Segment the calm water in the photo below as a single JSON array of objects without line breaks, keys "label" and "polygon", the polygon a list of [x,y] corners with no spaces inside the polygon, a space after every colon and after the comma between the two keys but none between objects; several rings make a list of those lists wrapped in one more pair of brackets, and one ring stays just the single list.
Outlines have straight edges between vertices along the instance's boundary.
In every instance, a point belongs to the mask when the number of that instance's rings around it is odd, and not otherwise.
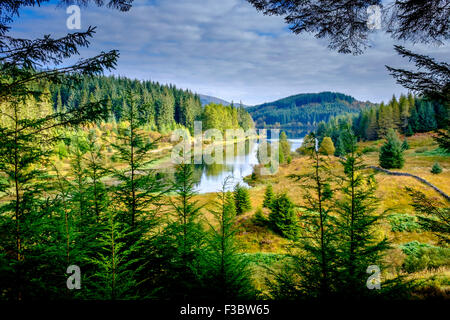
[{"label": "calm water", "polygon": [[[215,164],[213,165],[197,165],[195,174],[199,182],[196,184],[196,188],[199,193],[217,192],[217,191],[221,190],[223,182],[227,177],[232,176],[232,181],[228,189],[232,189],[235,184],[240,183],[243,185],[248,186],[243,180],[244,177],[250,175],[253,170],[253,166],[258,164],[257,155],[258,144],[256,140],[246,144],[246,148],[240,153],[235,151],[235,156],[229,161],[222,165]],[[294,151],[301,146],[303,139],[288,139],[291,144],[291,151]],[[272,139],[268,139],[269,143]]]}]

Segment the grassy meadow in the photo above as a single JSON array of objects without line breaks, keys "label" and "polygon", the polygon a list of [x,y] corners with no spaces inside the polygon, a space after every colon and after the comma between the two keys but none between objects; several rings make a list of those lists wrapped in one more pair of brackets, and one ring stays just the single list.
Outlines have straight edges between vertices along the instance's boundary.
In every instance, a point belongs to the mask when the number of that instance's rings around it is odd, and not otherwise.
[{"label": "grassy meadow", "polygon": [[[378,172],[374,172],[378,186],[376,196],[380,200],[378,212],[385,214],[379,227],[378,231],[380,239],[386,236],[392,244],[385,257],[386,263],[390,267],[382,272],[385,278],[391,278],[395,275],[404,274],[408,279],[420,281],[419,291],[414,293],[419,296],[423,294],[435,294],[439,296],[447,296],[450,289],[450,256],[447,248],[437,259],[441,260],[438,267],[430,267],[412,272],[405,271],[405,262],[407,256],[402,249],[402,245],[410,243],[421,245],[438,246],[434,234],[420,230],[416,222],[414,210],[411,205],[411,200],[404,187],[410,187],[421,191],[430,197],[438,199],[445,203],[445,199],[433,189],[411,177],[393,176]],[[268,275],[263,266],[270,263],[273,267],[286,251],[286,247],[290,242],[265,226],[258,225],[254,218],[255,211],[262,206],[266,186],[272,184],[275,193],[286,192],[296,205],[302,205],[304,191],[300,185],[288,175],[307,173],[311,167],[310,159],[306,156],[296,155],[290,164],[281,165],[277,173],[272,176],[263,176],[251,182],[253,186],[249,191],[252,204],[252,210],[240,216],[237,221],[240,226],[239,237],[243,252],[250,256],[252,263],[256,269],[255,283],[261,288],[264,282],[263,278]],[[450,195],[450,155],[443,152],[433,140],[432,133],[414,135],[407,138],[410,148],[405,151],[405,166],[401,169],[395,171],[411,173],[425,179],[439,188],[446,193]],[[359,143],[363,151],[366,164],[378,166],[378,148],[383,144],[383,140]],[[333,174],[342,174],[342,168],[337,157],[330,157],[329,162]],[[206,206],[214,200],[215,193],[197,195],[198,201]],[[430,171],[435,162],[439,162],[443,169],[442,173],[433,175]],[[270,211],[264,207],[263,212],[267,216]],[[205,218],[209,217],[207,212]]]}]

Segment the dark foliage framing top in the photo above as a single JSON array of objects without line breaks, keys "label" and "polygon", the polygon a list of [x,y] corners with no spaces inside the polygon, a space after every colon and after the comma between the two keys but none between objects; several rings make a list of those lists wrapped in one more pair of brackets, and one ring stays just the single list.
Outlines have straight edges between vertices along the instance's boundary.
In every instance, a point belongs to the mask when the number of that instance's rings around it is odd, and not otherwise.
[{"label": "dark foliage framing top", "polygon": [[386,32],[390,33],[394,39],[425,43],[432,42],[441,43],[449,38],[450,0],[397,0],[383,7],[382,0],[246,0],[258,10],[267,15],[277,15],[284,16],[286,22],[294,33],[299,34],[303,32],[313,32],[317,38],[328,38],[330,48],[341,53],[361,54],[369,45],[368,35],[371,31],[367,24],[368,18],[367,7],[378,4],[383,10],[383,26]]}]

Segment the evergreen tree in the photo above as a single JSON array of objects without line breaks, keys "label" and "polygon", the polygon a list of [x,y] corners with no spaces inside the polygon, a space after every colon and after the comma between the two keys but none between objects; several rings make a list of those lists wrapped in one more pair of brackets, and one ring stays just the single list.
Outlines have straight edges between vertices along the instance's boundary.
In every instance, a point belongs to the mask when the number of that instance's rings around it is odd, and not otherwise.
[{"label": "evergreen tree", "polygon": [[419,223],[424,230],[430,231],[438,237],[440,245],[447,246],[450,244],[450,208],[439,200],[427,197],[423,192],[407,187],[406,189],[412,200],[412,205],[418,215]]},{"label": "evergreen tree", "polygon": [[378,110],[378,129],[377,133],[379,137],[386,137],[388,131],[394,127],[392,111],[392,107],[390,104],[386,105],[382,102]]},{"label": "evergreen tree", "polygon": [[380,148],[379,162],[381,167],[387,169],[398,168],[402,168],[404,164],[404,158],[403,153],[404,151],[402,147],[402,143],[399,139],[397,133],[392,129],[388,131],[385,144]]},{"label": "evergreen tree", "polygon": [[142,121],[138,119],[138,107],[135,95],[130,91],[126,95],[127,101],[127,107],[123,116],[128,122],[128,127],[119,127],[116,142],[112,143],[112,147],[116,152],[118,159],[127,166],[122,169],[112,169],[113,176],[120,182],[114,189],[115,199],[119,204],[123,205],[121,219],[134,229],[141,223],[143,228],[148,228],[147,221],[154,226],[155,222],[150,222],[156,217],[151,213],[155,210],[148,210],[149,204],[156,205],[165,191],[165,186],[163,182],[153,171],[145,168],[153,161],[151,152],[156,146],[154,141],[149,141],[143,132],[141,131]]},{"label": "evergreen tree", "polygon": [[338,253],[339,275],[339,284],[336,289],[347,298],[361,297],[370,294],[365,285],[367,267],[371,265],[380,265],[383,252],[388,248],[387,239],[378,240],[375,231],[377,223],[381,217],[375,213],[378,201],[375,196],[376,184],[374,176],[363,173],[366,167],[363,161],[362,156],[358,151],[356,137],[352,132],[346,132],[346,146],[350,151],[345,155],[346,159],[340,161],[344,168],[344,174],[341,178],[343,198],[337,202],[337,213],[336,226],[339,233],[339,249]]},{"label": "evergreen tree", "polygon": [[410,105],[410,110],[409,127],[410,127],[412,132],[419,132],[420,130],[420,122],[416,106],[416,102],[414,102],[414,105]]},{"label": "evergreen tree", "polygon": [[265,194],[264,196],[263,207],[268,208],[270,208],[270,205],[274,197],[273,189],[272,185],[268,185],[266,188]]},{"label": "evergreen tree", "polygon": [[123,116],[127,121],[126,125],[118,125],[118,131],[115,141],[111,145],[121,166],[110,170],[117,183],[111,187],[111,199],[110,208],[113,212],[114,220],[123,229],[119,231],[125,238],[120,242],[125,242],[128,248],[135,248],[127,256],[128,261],[122,261],[127,267],[135,270],[133,275],[139,290],[144,297],[153,296],[158,285],[153,278],[157,271],[149,267],[141,268],[142,263],[149,266],[155,261],[155,248],[157,240],[158,227],[161,222],[160,209],[162,205],[162,198],[169,189],[162,178],[152,169],[147,169],[153,160],[151,152],[155,147],[155,141],[150,140],[141,129],[143,119],[138,118],[138,100],[132,92],[128,91],[126,96],[127,106]]},{"label": "evergreen tree", "polygon": [[237,215],[239,215],[247,212],[251,209],[251,205],[249,193],[247,188],[238,184],[234,187],[233,197],[234,195],[236,211]]},{"label": "evergreen tree", "polygon": [[102,180],[107,175],[106,165],[104,157],[104,146],[98,143],[98,137],[93,129],[88,133],[87,142],[87,151],[85,155],[86,169],[86,174],[89,178],[91,182],[88,187],[87,192],[92,195],[88,203],[89,211],[94,213],[96,221],[98,222],[102,213],[108,205],[108,197],[106,187]]},{"label": "evergreen tree", "polygon": [[402,149],[404,150],[408,150],[409,148],[409,144],[406,138],[405,138],[402,144]]},{"label": "evergreen tree", "polygon": [[[312,172],[302,175],[291,175],[294,180],[301,181],[305,191],[304,198],[306,204],[304,208],[305,212],[299,217],[299,222],[302,227],[301,237],[294,242],[289,254],[292,262],[286,265],[284,269],[276,274],[276,284],[271,289],[273,296],[277,298],[294,298],[303,297],[327,299],[333,291],[335,266],[337,237],[334,225],[334,219],[331,213],[331,205],[332,193],[330,187],[331,178],[327,162],[316,149],[315,145],[311,143],[308,148],[312,163]],[[310,139],[316,139],[315,135],[311,132]]]},{"label": "evergreen tree", "polygon": [[[36,100],[32,97],[17,97],[11,99],[5,112],[9,120],[0,126],[0,173],[3,177],[1,184],[2,193],[0,210],[2,234],[8,235],[1,239],[0,247],[5,248],[7,264],[13,270],[5,280],[8,286],[5,294],[11,298],[20,300],[39,296],[46,292],[50,296],[58,296],[61,292],[56,283],[62,279],[58,270],[62,270],[66,255],[65,247],[58,244],[58,240],[65,238],[58,228],[63,225],[61,217],[55,217],[60,201],[51,196],[53,189],[52,179],[47,170],[53,148],[58,139],[56,128],[74,126],[99,117],[101,113],[101,106],[94,104],[76,110],[63,113],[51,113],[51,104],[46,95],[41,97],[39,103],[29,103]],[[46,272],[37,274],[33,271],[38,265]],[[38,92],[43,89],[35,86],[34,90]],[[46,243],[48,250],[44,250]]]},{"label": "evergreen tree", "polygon": [[345,147],[343,139],[342,140],[342,135],[340,134],[336,144],[336,146],[334,154],[335,156],[340,157],[344,155],[345,153]]},{"label": "evergreen tree", "polygon": [[366,131],[366,136],[368,140],[374,140],[378,138],[377,129],[377,119],[376,112],[375,108],[371,108],[371,109],[368,116],[368,125]]},{"label": "evergreen tree", "polygon": [[204,261],[205,276],[204,281],[207,287],[207,297],[214,299],[248,299],[254,296],[253,286],[250,280],[250,270],[247,261],[242,253],[236,237],[238,230],[236,223],[236,211],[233,196],[230,192],[226,192],[227,180],[225,180],[220,193],[219,191],[215,205],[215,209],[211,211],[216,220],[216,226],[211,225],[210,230],[207,249],[205,250]]},{"label": "evergreen tree", "polygon": [[409,99],[405,96],[401,95],[399,100],[400,116],[400,127],[402,131],[402,132],[406,133],[410,127],[409,127],[410,107]]},{"label": "evergreen tree", "polygon": [[104,217],[100,233],[100,245],[96,252],[95,256],[91,258],[86,258],[87,262],[95,266],[95,272],[89,276],[88,281],[89,289],[84,297],[101,300],[113,300],[134,299],[138,298],[137,293],[137,281],[135,274],[139,272],[142,267],[135,268],[137,252],[139,251],[140,241],[135,242],[129,245],[129,239],[134,238],[131,227],[116,217],[118,213],[108,210]]},{"label": "evergreen tree", "polygon": [[438,174],[442,172],[442,168],[438,162],[435,162],[432,167],[431,172],[431,173],[436,174]]},{"label": "evergreen tree", "polygon": [[280,155],[279,161],[280,163],[291,162],[288,160],[290,157],[290,153],[291,147],[289,141],[287,140],[287,136],[285,132],[283,130],[280,135],[279,143]]},{"label": "evergreen tree", "polygon": [[171,206],[174,210],[167,224],[167,226],[159,238],[158,242],[159,250],[161,256],[162,270],[162,274],[158,276],[158,286],[162,288],[157,294],[161,298],[174,298],[178,299],[197,298],[202,297],[201,272],[201,257],[204,247],[205,233],[199,221],[200,216],[200,212],[202,208],[194,198],[196,194],[194,189],[193,172],[193,165],[189,164],[179,164],[176,170],[172,188],[176,195],[171,201]]},{"label": "evergreen tree", "polygon": [[298,221],[294,207],[294,205],[285,192],[281,194],[276,195],[271,202],[270,207],[269,222],[274,230],[275,231],[285,237],[291,239],[295,239],[298,231]]}]

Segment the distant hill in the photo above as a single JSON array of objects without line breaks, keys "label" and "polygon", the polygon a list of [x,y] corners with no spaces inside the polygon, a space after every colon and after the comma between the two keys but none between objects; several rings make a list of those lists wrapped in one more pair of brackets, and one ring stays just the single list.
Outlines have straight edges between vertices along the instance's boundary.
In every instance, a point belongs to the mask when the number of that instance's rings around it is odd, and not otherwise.
[{"label": "distant hill", "polygon": [[272,128],[277,127],[288,130],[295,129],[297,130],[302,129],[307,130],[314,127],[321,121],[327,121],[332,117],[340,114],[352,112],[356,113],[366,107],[375,105],[369,102],[361,102],[350,96],[341,93],[329,92],[322,92],[320,93],[312,93],[300,94],[281,99],[276,101],[250,107],[247,108],[258,128]]},{"label": "distant hill", "polygon": [[[198,94],[199,97],[202,104],[202,106],[204,106],[211,103],[220,104],[226,106],[231,105],[231,103],[227,101],[216,97],[200,94]],[[241,103],[237,102],[233,102],[233,103],[235,107],[239,107]],[[246,108],[249,106],[242,104],[243,107]]]},{"label": "distant hill", "polygon": [[219,98],[211,96],[200,94],[198,94],[198,95],[203,106],[204,106],[211,103],[220,104],[227,106],[231,104],[231,103]]}]

